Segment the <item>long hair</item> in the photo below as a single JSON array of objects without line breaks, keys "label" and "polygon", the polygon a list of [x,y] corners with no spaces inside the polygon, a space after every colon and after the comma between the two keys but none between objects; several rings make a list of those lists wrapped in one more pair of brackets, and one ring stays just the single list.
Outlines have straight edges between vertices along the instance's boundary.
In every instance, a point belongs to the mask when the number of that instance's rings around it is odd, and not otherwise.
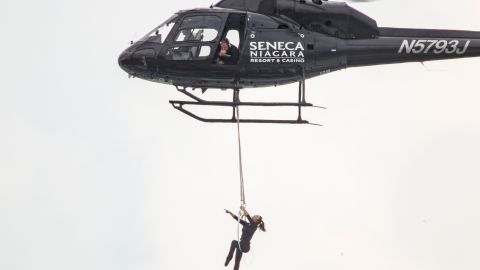
[{"label": "long hair", "polygon": [[261,231],[266,232],[265,225],[265,224],[262,217],[260,217],[260,220],[258,226],[259,227]]}]

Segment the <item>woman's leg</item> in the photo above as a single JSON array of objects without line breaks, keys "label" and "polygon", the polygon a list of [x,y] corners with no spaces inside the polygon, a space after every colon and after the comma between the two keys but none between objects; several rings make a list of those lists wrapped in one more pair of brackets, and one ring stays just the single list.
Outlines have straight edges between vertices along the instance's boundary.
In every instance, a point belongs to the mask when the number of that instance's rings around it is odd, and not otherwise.
[{"label": "woman's leg", "polygon": [[236,250],[237,249],[235,257],[235,261],[234,270],[238,270],[239,268],[241,259],[243,255],[243,252],[239,250],[238,243],[237,244]]},{"label": "woman's leg", "polygon": [[[233,257],[235,250],[238,249],[238,241],[233,240],[231,243],[230,249],[225,262],[225,266],[228,266],[229,263]],[[239,252],[241,253],[240,251],[237,251],[237,255]]]}]

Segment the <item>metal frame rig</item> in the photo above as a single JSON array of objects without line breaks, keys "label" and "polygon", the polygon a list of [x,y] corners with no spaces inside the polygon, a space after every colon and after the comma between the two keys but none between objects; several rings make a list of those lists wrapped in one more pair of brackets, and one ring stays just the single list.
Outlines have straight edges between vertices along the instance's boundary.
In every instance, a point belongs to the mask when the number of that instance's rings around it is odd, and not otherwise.
[{"label": "metal frame rig", "polygon": [[[307,103],[305,97],[305,80],[299,81],[298,102],[244,102],[240,101],[240,88],[233,88],[233,97],[232,102],[224,101],[211,101],[202,99],[187,91],[187,87],[175,86],[179,92],[184,94],[194,100],[192,101],[170,100],[169,102],[174,108],[187,115],[199,121],[210,123],[258,123],[281,124],[306,124],[320,126],[320,124],[312,123],[302,118],[302,108],[307,107],[323,109],[327,109],[326,108]],[[258,107],[298,107],[297,120],[289,119],[282,119],[278,120],[274,119],[243,119],[239,118],[238,112],[236,109],[243,106]],[[209,106],[232,107],[232,118],[207,118],[201,117],[183,107],[191,105],[196,106]]]}]

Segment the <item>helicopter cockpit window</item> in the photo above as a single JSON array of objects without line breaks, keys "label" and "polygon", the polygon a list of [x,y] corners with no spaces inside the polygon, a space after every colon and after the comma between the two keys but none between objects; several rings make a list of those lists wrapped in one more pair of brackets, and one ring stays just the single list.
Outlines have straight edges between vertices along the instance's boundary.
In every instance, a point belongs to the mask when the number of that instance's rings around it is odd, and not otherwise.
[{"label": "helicopter cockpit window", "polygon": [[191,28],[189,29],[184,29],[179,31],[175,40],[176,42],[191,41],[200,41],[207,42],[215,40],[219,32],[215,29],[207,28],[202,29],[200,28]]},{"label": "helicopter cockpit window", "polygon": [[175,41],[178,42],[194,41],[207,42],[215,40],[218,35],[220,25],[221,26],[222,22],[221,18],[216,16],[190,16],[185,18],[180,26],[177,35],[176,33]]},{"label": "helicopter cockpit window", "polygon": [[213,15],[193,15],[185,17],[178,28],[177,32],[175,35],[174,40],[175,44],[167,50],[164,56],[166,60],[181,61],[197,61],[206,60],[213,55],[213,45],[205,42],[210,42],[216,40],[219,34],[220,27],[223,25],[223,21],[220,17]]},{"label": "helicopter cockpit window", "polygon": [[167,37],[174,26],[177,20],[178,15],[174,15],[169,19],[165,22],[150,32],[140,40],[142,41],[146,41],[160,43],[164,43]]},{"label": "helicopter cockpit window", "polygon": [[222,21],[220,17],[212,15],[206,15],[208,16],[201,15],[203,16],[190,16],[185,18],[182,23],[180,27],[180,29],[193,28],[212,28],[216,29],[221,26]]}]

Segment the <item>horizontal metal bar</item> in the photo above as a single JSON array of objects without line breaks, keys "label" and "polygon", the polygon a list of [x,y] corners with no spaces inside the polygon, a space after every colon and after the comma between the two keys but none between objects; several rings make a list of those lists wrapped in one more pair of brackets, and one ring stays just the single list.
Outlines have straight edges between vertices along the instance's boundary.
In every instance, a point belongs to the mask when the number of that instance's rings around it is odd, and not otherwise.
[{"label": "horizontal metal bar", "polygon": [[189,105],[202,105],[223,106],[227,106],[231,107],[240,106],[290,106],[298,107],[296,106],[309,107],[313,107],[323,109],[327,109],[324,107],[318,106],[308,103],[300,103],[278,102],[240,102],[239,104],[232,102],[214,101],[210,101],[202,99],[184,89],[177,86],[177,90],[187,96],[197,101],[197,103],[193,101],[169,101],[173,104],[172,102],[180,104]]},{"label": "horizontal metal bar", "polygon": [[[310,103],[302,102],[297,103],[285,102],[245,102],[235,101],[231,102],[223,101],[211,101],[202,99],[191,93],[190,93],[184,88],[177,86],[178,91],[193,99],[195,101],[189,101],[169,100],[170,104],[176,109],[189,116],[199,121],[211,123],[236,123],[237,121],[234,114],[233,118],[227,119],[205,118],[199,116],[182,107],[185,105],[202,106],[216,106],[231,107],[233,108],[241,106],[271,107],[299,107],[299,109],[303,107],[309,107],[325,109],[324,107],[316,106]],[[311,123],[309,121],[301,119],[300,114],[297,120],[285,120],[263,119],[239,119],[239,123],[260,123],[283,124],[304,124],[320,126],[319,124]]]},{"label": "horizontal metal bar", "polygon": [[[172,103],[173,107],[178,110],[187,115],[195,119],[203,122],[214,123],[236,123],[238,120],[233,118],[227,119],[203,118],[185,109],[181,106],[176,106],[176,105]],[[241,123],[260,123],[283,124],[313,124],[311,123],[310,123],[306,120],[285,120],[263,119],[239,119],[240,124]],[[316,125],[318,124],[314,124],[312,125]]]},{"label": "horizontal metal bar", "polygon": [[286,106],[297,107],[299,106],[304,107],[317,107],[312,104],[308,103],[300,103],[278,102],[236,102],[214,101],[188,101],[170,100],[169,102],[172,104],[184,105],[188,105],[219,106],[233,107],[240,106],[247,106],[270,107],[288,107]]}]

